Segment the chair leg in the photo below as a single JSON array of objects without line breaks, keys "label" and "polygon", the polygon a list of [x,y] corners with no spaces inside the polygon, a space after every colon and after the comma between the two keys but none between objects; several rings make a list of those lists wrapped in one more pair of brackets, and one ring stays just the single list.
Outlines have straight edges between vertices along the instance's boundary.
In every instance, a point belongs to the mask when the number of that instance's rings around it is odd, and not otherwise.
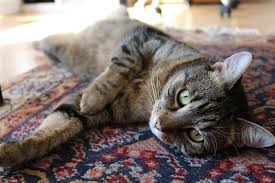
[{"label": "chair leg", "polygon": [[4,105],[4,101],[2,93],[1,84],[0,86],[0,106]]}]

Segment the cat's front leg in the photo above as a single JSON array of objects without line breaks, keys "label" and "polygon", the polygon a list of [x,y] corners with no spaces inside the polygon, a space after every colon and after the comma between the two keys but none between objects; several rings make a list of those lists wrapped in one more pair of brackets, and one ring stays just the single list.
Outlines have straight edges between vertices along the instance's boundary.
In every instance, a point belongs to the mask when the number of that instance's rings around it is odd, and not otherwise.
[{"label": "cat's front leg", "polygon": [[86,127],[89,127],[104,123],[106,123],[110,121],[112,117],[107,109],[100,112],[94,115],[90,116],[84,116],[79,113],[79,106],[81,95],[72,95],[64,101],[56,108],[54,112],[49,115],[36,130],[33,134],[23,140],[19,140],[11,142],[4,142],[0,144],[0,167],[12,167],[25,161],[37,158],[42,156],[48,153],[56,147],[61,144],[67,141],[78,133]]},{"label": "cat's front leg", "polygon": [[141,70],[143,66],[143,62],[145,58],[143,48],[141,43],[139,43],[143,41],[137,36],[133,36],[120,44],[114,51],[114,53],[111,58],[111,63],[103,73],[99,75],[91,85],[87,88],[82,97],[80,106],[81,106],[81,113],[92,114],[96,113],[102,110],[106,105],[112,102],[122,88],[124,88]]}]

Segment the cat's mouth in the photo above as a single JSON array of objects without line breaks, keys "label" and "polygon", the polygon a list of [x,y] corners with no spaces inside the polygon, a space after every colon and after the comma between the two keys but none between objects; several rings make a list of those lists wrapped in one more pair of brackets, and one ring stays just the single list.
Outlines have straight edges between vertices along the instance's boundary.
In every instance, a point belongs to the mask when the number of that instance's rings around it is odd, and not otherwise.
[{"label": "cat's mouth", "polygon": [[162,141],[167,142],[165,143],[173,144],[173,131],[171,130],[164,130],[160,129],[157,122],[158,122],[158,119],[156,117],[152,116],[151,117],[151,118],[149,122],[149,125],[151,130],[154,135]]}]

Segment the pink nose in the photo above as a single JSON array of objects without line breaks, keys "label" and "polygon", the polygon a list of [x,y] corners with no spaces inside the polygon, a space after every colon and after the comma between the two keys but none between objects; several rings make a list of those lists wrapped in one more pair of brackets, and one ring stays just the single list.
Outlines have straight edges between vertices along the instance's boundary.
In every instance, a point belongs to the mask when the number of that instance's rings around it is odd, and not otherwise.
[{"label": "pink nose", "polygon": [[162,130],[161,125],[159,120],[157,120],[157,122],[155,124],[155,128],[161,131]]}]

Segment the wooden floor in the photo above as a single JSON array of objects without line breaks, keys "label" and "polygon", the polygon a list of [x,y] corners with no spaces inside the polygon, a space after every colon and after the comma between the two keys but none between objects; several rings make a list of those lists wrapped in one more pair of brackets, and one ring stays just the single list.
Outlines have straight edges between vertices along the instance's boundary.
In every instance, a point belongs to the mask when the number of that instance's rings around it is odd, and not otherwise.
[{"label": "wooden floor", "polygon": [[[187,7],[183,5],[163,5],[162,8],[163,15],[159,22],[166,25],[182,29],[197,29],[214,26],[224,26],[232,28],[236,28],[255,29],[264,34],[275,33],[275,0],[241,0],[242,3],[240,5],[237,9],[233,10],[232,17],[230,18],[225,17],[221,18],[219,14],[220,10],[220,5],[216,4],[205,4],[207,5],[196,4],[190,7]],[[148,13],[148,16],[132,13],[134,18],[139,18],[147,22],[157,22],[157,17],[151,18],[155,16],[153,16]]]},{"label": "wooden floor", "polygon": [[[0,84],[13,78],[17,75],[48,61],[50,61],[41,54],[31,48],[30,41],[36,40],[46,35],[64,31],[75,31],[90,24],[96,20],[95,15],[88,21],[82,17],[75,14],[67,15],[65,12],[62,20],[62,13],[54,14],[31,12],[12,15],[0,15]],[[263,34],[271,33],[275,33],[275,0],[246,0],[234,11],[231,19],[226,18],[221,18],[219,15],[219,5],[194,5],[190,7],[183,5],[163,5],[161,6],[163,14],[161,17],[147,9],[145,12],[141,11],[137,11],[132,8],[128,9],[131,17],[140,19],[149,23],[155,24],[155,23],[182,29],[195,29],[216,26],[224,26],[232,28],[237,28],[235,27],[254,29]]]},{"label": "wooden floor", "polygon": [[239,6],[236,10],[233,10],[232,18],[226,18],[228,17],[221,18],[219,15],[219,5],[213,6],[194,6],[186,11],[183,11],[180,15],[175,18],[174,25],[175,27],[182,28],[182,27],[191,29],[202,28],[208,26],[214,26],[216,25],[221,26],[225,26],[233,28],[237,27],[241,28],[245,28],[256,29],[261,33],[271,33],[271,32],[275,33],[275,0],[269,0],[255,1],[251,0],[251,2],[244,3]]}]

